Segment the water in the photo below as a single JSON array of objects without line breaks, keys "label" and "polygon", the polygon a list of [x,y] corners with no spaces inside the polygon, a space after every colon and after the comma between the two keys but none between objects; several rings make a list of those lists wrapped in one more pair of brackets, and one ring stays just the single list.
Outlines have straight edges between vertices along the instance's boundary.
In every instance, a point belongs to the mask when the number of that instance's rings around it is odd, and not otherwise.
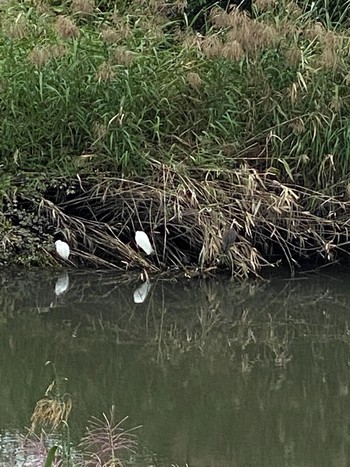
[{"label": "water", "polygon": [[119,419],[129,416],[123,426],[127,428],[142,425],[137,431],[138,448],[134,463],[141,466],[219,467],[244,466],[350,466],[350,399],[349,394],[350,366],[350,274],[333,272],[331,276],[312,276],[290,281],[282,278],[275,278],[268,282],[250,282],[238,284],[223,278],[179,281],[165,280],[152,281],[151,287],[143,286],[141,281],[121,280],[110,274],[72,272],[40,273],[2,273],[0,299],[0,466],[34,466],[21,452],[21,434],[29,425],[33,409],[54,377],[52,365],[45,364],[53,361],[58,374],[67,378],[67,390],[72,396],[73,408],[69,421],[74,444],[78,442],[90,417],[108,413],[114,403]]}]

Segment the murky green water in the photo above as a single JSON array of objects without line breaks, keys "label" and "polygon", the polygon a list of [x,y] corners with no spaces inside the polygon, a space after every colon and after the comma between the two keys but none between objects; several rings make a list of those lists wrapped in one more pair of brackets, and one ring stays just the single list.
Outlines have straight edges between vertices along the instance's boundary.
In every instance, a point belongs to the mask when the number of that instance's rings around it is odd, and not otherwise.
[{"label": "murky green water", "polygon": [[142,282],[119,283],[117,276],[95,273],[85,274],[76,272],[47,274],[34,272],[3,274],[0,296],[0,466],[37,465],[18,451],[19,433],[29,426],[33,408],[53,379],[52,367],[44,363],[53,361],[60,376],[68,377],[67,388],[74,403],[69,423],[75,443],[83,433],[88,419],[93,415],[99,417],[114,404],[120,418],[128,416],[124,428],[142,425],[136,432],[138,443],[137,465],[206,467],[237,466],[350,466],[350,329],[350,274],[306,277],[291,281],[276,278],[268,282],[236,284],[225,279],[181,281],[155,281],[135,292]]}]

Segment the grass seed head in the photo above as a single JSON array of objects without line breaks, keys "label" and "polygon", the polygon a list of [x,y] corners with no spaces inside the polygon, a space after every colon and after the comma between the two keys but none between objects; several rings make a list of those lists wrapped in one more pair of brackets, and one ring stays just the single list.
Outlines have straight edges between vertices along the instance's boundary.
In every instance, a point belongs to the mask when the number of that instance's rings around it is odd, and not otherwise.
[{"label": "grass seed head", "polygon": [[119,42],[121,37],[120,38],[120,33],[115,29],[110,27],[106,27],[108,28],[103,29],[101,33],[102,40],[107,44],[111,44]]},{"label": "grass seed head", "polygon": [[214,35],[210,36],[206,36],[203,40],[202,45],[202,50],[205,55],[209,58],[214,58],[222,55],[222,43],[218,37]]},{"label": "grass seed head", "polygon": [[243,59],[245,55],[244,51],[241,45],[237,40],[233,40],[232,42],[229,42],[225,44],[222,50],[222,54],[225,58],[230,59],[235,61],[239,61]]},{"label": "grass seed head", "polygon": [[29,52],[28,57],[29,62],[36,66],[37,68],[41,68],[44,65],[50,60],[51,56],[49,51],[48,48],[42,47],[43,48],[37,47],[35,47]]},{"label": "grass seed head", "polygon": [[113,405],[108,417],[105,413],[101,419],[94,417],[88,422],[85,434],[81,441],[80,445],[85,455],[86,465],[103,466],[119,466],[121,467],[125,465],[122,459],[127,454],[135,454],[138,445],[136,435],[132,432],[139,427],[135,427],[130,429],[124,429],[123,425],[127,417],[118,421],[115,408]]},{"label": "grass seed head", "polygon": [[276,5],[277,1],[278,0],[255,0],[255,5],[258,10],[258,11],[265,12],[274,9]]},{"label": "grass seed head", "polygon": [[327,31],[320,39],[322,46],[322,52],[319,58],[319,65],[327,69],[336,69],[340,61],[341,52],[343,48],[342,40],[341,36],[332,31]]},{"label": "grass seed head", "polygon": [[34,4],[37,11],[40,14],[46,15],[50,15],[51,13],[50,7],[48,3],[43,0],[34,0]]},{"label": "grass seed head", "polygon": [[330,108],[336,112],[339,112],[341,109],[343,104],[343,100],[338,96],[334,96],[331,101]]},{"label": "grass seed head", "polygon": [[28,54],[28,61],[37,67],[40,68],[50,61],[53,58],[60,58],[67,53],[67,48],[61,44],[54,45],[43,47],[35,46]]},{"label": "grass seed head", "polygon": [[295,135],[299,135],[305,132],[305,126],[304,122],[302,118],[297,118],[290,123],[290,126],[292,130]]},{"label": "grass seed head", "polygon": [[311,26],[307,27],[304,32],[305,37],[309,39],[309,40],[313,40],[317,38],[322,38],[326,34],[326,30],[322,23],[318,22],[316,22]]},{"label": "grass seed head", "polygon": [[334,69],[337,67],[339,59],[337,51],[331,46],[325,46],[319,58],[319,65],[324,68],[329,69]]},{"label": "grass seed head", "polygon": [[203,82],[200,76],[197,72],[189,72],[186,77],[187,79],[188,84],[193,88],[197,89],[200,88]]},{"label": "grass seed head", "polygon": [[55,28],[58,34],[63,38],[67,39],[71,38],[75,38],[79,36],[79,29],[75,24],[69,17],[60,15],[56,21]]},{"label": "grass seed head", "polygon": [[291,67],[292,68],[296,68],[300,65],[302,56],[300,48],[296,46],[294,46],[285,51],[285,57],[287,65]]},{"label": "grass seed head", "polygon": [[115,65],[120,65],[126,67],[127,67],[131,66],[134,60],[134,54],[130,51],[121,46],[119,46],[114,49],[111,55],[112,55],[111,60]]},{"label": "grass seed head", "polygon": [[222,9],[218,7],[213,7],[210,13],[210,19],[213,24],[218,28],[226,28],[230,26],[231,26],[231,19],[229,14]]},{"label": "grass seed head", "polygon": [[177,11],[183,14],[188,6],[188,1],[186,0],[175,0],[174,5],[174,9],[175,7]]},{"label": "grass seed head", "polygon": [[194,49],[201,50],[202,48],[203,37],[201,35],[197,34],[192,34],[179,32],[178,36],[177,37],[179,41],[186,50],[190,49]]},{"label": "grass seed head", "polygon": [[53,45],[48,47],[50,54],[52,58],[60,58],[66,55],[67,51],[68,51],[67,47],[63,44],[56,44],[58,45]]},{"label": "grass seed head", "polygon": [[93,134],[96,139],[102,139],[107,135],[108,131],[108,129],[106,125],[100,122],[95,121],[94,123],[93,121]]},{"label": "grass seed head", "polygon": [[11,39],[15,40],[19,40],[24,38],[28,36],[28,31],[27,20],[23,15],[19,15],[15,21],[9,19],[4,21],[2,29],[5,36]]},{"label": "grass seed head", "polygon": [[71,4],[73,12],[76,13],[84,15],[89,15],[93,13],[95,7],[94,0],[72,0],[72,4]]},{"label": "grass seed head", "polygon": [[260,23],[259,21],[250,19],[245,13],[235,10],[228,15],[230,28],[227,37],[227,43],[233,43],[237,41],[248,56],[256,56],[258,52],[274,45],[279,37],[276,28],[267,24]]},{"label": "grass seed head", "polygon": [[96,79],[100,82],[108,82],[113,80],[115,76],[115,72],[109,62],[103,62],[99,67],[96,72],[96,76],[95,74]]},{"label": "grass seed head", "polygon": [[114,25],[118,25],[123,21],[123,17],[122,16],[116,8],[115,8],[111,14],[110,15],[110,20],[113,24]]}]

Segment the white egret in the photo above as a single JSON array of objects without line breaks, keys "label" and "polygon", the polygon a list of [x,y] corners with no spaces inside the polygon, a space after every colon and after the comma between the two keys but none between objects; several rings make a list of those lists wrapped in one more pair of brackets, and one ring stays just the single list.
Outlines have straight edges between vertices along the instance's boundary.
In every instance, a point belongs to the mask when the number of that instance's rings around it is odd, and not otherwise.
[{"label": "white egret", "polygon": [[58,241],[55,241],[56,253],[57,251],[58,256],[64,260],[68,260],[70,253],[70,249],[69,245],[65,242],[60,240],[56,240]]},{"label": "white egret", "polygon": [[146,233],[142,231],[136,231],[135,234],[135,240],[137,245],[148,255],[153,254],[154,250]]},{"label": "white egret", "polygon": [[135,290],[133,295],[134,303],[143,303],[147,297],[148,294],[151,288],[151,284],[147,281],[143,283]]}]

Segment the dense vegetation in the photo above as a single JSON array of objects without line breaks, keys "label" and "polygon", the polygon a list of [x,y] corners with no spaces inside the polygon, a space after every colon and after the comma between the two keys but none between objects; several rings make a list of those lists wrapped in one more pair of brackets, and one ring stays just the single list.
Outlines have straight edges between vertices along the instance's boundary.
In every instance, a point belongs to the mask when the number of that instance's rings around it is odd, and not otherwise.
[{"label": "dense vegetation", "polygon": [[[331,16],[318,1],[315,8],[307,2],[256,0],[251,17],[245,12],[203,6],[206,14],[200,33],[193,28],[198,18],[198,4],[182,2],[73,0],[69,2],[7,1],[0,3],[1,35],[1,137],[0,150],[2,169],[0,184],[3,195],[3,264],[16,254],[20,263],[44,263],[55,232],[60,229],[76,251],[76,263],[114,266],[139,265],[157,270],[198,266],[203,271],[224,265],[241,275],[259,271],[262,266],[282,257],[292,266],[302,257],[307,260],[321,257],[330,261],[346,250],[349,206],[350,41],[346,13],[350,11],[349,1],[332,7]],[[156,247],[156,260],[144,260],[129,243],[138,228],[149,232]],[[229,242],[223,253],[221,242],[224,235],[239,242]]]}]

